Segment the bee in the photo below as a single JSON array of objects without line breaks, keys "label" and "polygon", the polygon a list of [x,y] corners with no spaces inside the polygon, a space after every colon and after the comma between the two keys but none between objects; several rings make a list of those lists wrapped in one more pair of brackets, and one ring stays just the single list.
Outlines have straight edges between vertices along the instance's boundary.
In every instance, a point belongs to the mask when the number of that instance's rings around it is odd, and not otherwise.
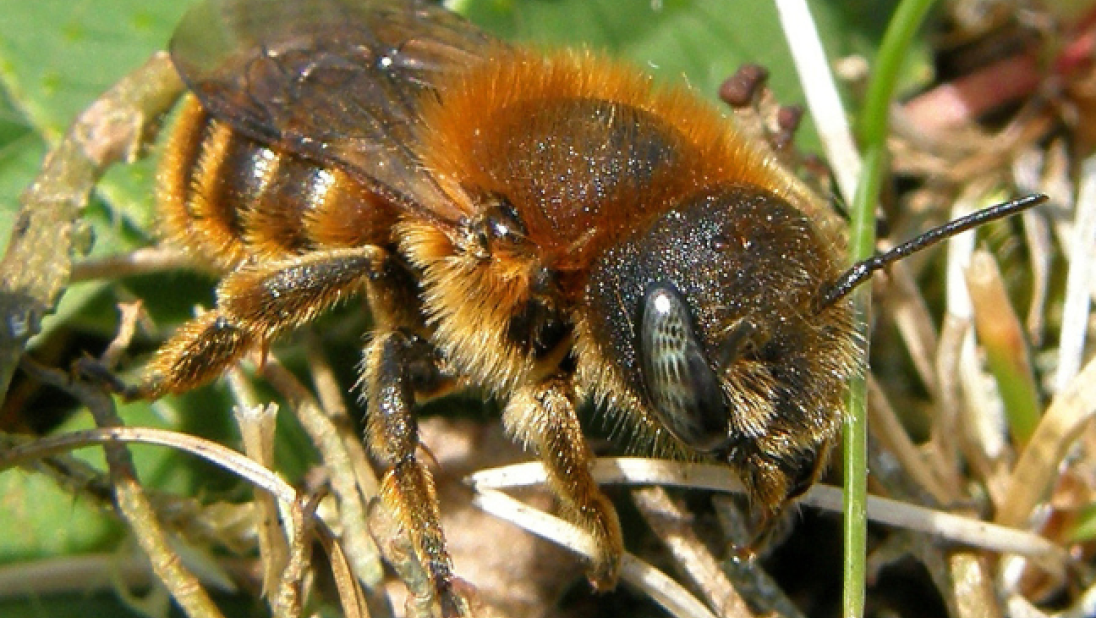
[{"label": "bee", "polygon": [[[623,546],[617,513],[589,474],[592,458],[576,410],[591,400],[650,448],[673,456],[721,461],[741,477],[755,509],[771,518],[816,481],[840,432],[845,381],[860,369],[848,292],[913,245],[845,269],[841,221],[754,140],[741,136],[721,112],[685,89],[658,88],[640,71],[587,52],[535,52],[498,41],[434,3],[355,0],[207,0],[185,16],[171,43],[172,58],[188,89],[160,166],[158,195],[165,238],[221,274],[215,307],[184,325],[159,349],[127,396],[149,400],[208,384],[245,355],[306,324],[343,299],[363,294],[374,319],[360,368],[368,448],[385,471],[381,500],[399,518],[445,607],[459,605],[430,472],[420,459],[415,410],[420,403],[456,389],[478,388],[502,402],[505,428],[539,455],[566,515],[597,541],[588,577],[598,590],[616,585]],[[978,223],[986,218],[954,223],[921,238],[915,249]]]}]

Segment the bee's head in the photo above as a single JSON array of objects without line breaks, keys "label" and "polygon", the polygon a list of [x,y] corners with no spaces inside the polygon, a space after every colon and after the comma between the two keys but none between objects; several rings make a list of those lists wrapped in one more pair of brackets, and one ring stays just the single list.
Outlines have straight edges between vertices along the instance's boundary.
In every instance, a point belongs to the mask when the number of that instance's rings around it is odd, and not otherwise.
[{"label": "bee's head", "polygon": [[595,264],[585,291],[590,335],[603,362],[612,366],[613,385],[592,387],[627,390],[627,400],[636,401],[644,414],[689,449],[726,460],[740,472],[754,500],[774,510],[810,485],[840,426],[844,384],[855,365],[851,310],[845,300],[820,308],[819,297],[840,273],[838,251],[803,213],[778,196],[757,187],[736,185],[705,189],[684,200],[645,228],[603,253]]}]

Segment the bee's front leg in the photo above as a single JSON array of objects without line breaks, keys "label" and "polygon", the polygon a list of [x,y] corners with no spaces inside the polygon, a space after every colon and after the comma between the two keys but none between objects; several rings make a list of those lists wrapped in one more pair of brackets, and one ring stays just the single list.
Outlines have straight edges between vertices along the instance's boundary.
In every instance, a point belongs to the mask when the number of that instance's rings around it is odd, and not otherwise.
[{"label": "bee's front leg", "polygon": [[381,491],[381,502],[409,534],[416,556],[428,573],[437,593],[443,616],[460,616],[469,614],[468,604],[458,591],[440,520],[438,501],[432,475],[418,459],[419,435],[413,409],[417,399],[428,398],[446,391],[453,383],[453,379],[443,371],[436,350],[425,340],[404,330],[391,330],[377,333],[365,352],[363,367],[363,393],[367,409],[366,441],[373,455],[385,470]]},{"label": "bee's front leg", "polygon": [[621,530],[616,510],[594,481],[590,471],[594,458],[587,445],[576,412],[574,390],[568,379],[556,377],[536,385],[520,389],[504,410],[504,420],[508,431],[523,443],[534,447],[546,470],[550,487],[561,500],[565,516],[594,537],[596,555],[587,573],[594,588],[602,591],[612,589],[618,581],[623,546]]}]

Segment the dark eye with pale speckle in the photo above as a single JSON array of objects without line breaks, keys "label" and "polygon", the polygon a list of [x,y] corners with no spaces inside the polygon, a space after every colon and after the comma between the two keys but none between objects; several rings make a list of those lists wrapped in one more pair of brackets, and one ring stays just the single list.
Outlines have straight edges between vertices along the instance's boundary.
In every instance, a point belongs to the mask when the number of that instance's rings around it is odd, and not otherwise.
[{"label": "dark eye with pale speckle", "polygon": [[669,431],[681,440],[701,451],[714,451],[728,441],[728,410],[717,376],[709,365],[694,329],[692,318],[685,300],[670,282],[657,282],[648,287],[642,303],[638,347],[643,378],[647,393],[660,419]]}]

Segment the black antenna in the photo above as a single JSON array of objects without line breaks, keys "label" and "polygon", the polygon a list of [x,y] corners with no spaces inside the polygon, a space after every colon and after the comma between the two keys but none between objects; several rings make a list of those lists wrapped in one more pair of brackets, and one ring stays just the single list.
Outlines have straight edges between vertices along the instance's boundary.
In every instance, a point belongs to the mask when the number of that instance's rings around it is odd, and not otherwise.
[{"label": "black antenna", "polygon": [[1012,215],[1046,201],[1048,196],[1040,194],[1035,194],[995,205],[954,220],[926,232],[884,253],[873,256],[855,264],[841,275],[831,284],[826,287],[818,306],[818,310],[825,309],[848,294],[879,270],[898,260],[931,246],[943,240],[986,223]]}]

